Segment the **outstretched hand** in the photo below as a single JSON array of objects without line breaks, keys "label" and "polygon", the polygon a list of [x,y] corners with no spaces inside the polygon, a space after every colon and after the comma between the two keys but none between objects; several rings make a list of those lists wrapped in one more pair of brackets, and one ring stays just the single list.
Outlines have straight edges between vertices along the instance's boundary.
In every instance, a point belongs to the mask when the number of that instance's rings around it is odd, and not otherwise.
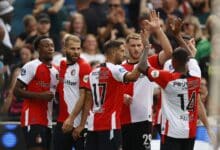
[{"label": "outstretched hand", "polygon": [[149,20],[144,20],[144,21],[148,26],[149,28],[148,29],[154,32],[158,30],[159,28],[160,30],[160,18],[159,20],[160,16],[159,18],[159,13],[155,13],[157,12],[154,10],[150,12],[149,16]]}]

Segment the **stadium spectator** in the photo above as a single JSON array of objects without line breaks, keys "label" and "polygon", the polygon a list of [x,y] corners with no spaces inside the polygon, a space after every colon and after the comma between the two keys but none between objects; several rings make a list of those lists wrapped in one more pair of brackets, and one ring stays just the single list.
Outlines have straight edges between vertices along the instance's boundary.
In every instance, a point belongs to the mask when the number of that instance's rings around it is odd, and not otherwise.
[{"label": "stadium spectator", "polygon": [[158,12],[160,13],[160,17],[165,21],[166,21],[169,15],[173,15],[180,18],[183,18],[183,14],[182,13],[179,9],[179,0],[162,0],[162,8],[158,8],[157,11]]},{"label": "stadium spectator", "polygon": [[92,0],[76,0],[76,4],[77,10],[80,14],[82,14],[85,20],[85,24],[87,25],[87,33],[97,34],[97,29],[100,25],[99,19],[100,21],[98,14],[96,14],[96,10],[93,9],[95,8],[90,7],[90,4]]},{"label": "stadium spectator", "polygon": [[202,25],[205,25],[206,24],[206,20],[207,20],[210,14],[210,2],[212,1],[208,0],[192,0],[188,1],[190,2],[193,12],[193,13],[199,20]]},{"label": "stadium spectator", "polygon": [[17,115],[18,117],[20,116],[23,102],[23,100],[18,97],[15,97],[13,93],[15,86],[17,78],[19,75],[23,66],[24,65],[32,59],[32,50],[27,47],[23,47],[20,51],[20,56],[21,62],[17,64],[13,67],[10,82],[9,89],[7,91],[7,96],[5,98],[4,103],[1,109],[2,112],[4,113],[8,113],[12,116],[16,117]]},{"label": "stadium spectator", "polygon": [[183,32],[188,35],[195,38],[197,52],[195,58],[200,62],[201,59],[205,57],[210,55],[211,51],[211,44],[209,40],[204,36],[200,27],[199,19],[194,16],[188,16],[186,17],[185,17],[183,25]]},{"label": "stadium spectator", "polygon": [[24,47],[25,43],[26,45],[26,40],[29,38],[35,37],[37,33],[37,22],[34,16],[30,15],[25,15],[23,19],[23,24],[25,28],[25,31],[19,34],[16,40],[14,45],[15,45],[14,47],[20,48]]},{"label": "stadium spectator", "polygon": [[96,62],[103,63],[105,62],[105,56],[99,52],[98,45],[96,37],[92,34],[87,34],[83,43],[83,51],[81,55],[82,59],[83,58],[90,63]]},{"label": "stadium spectator", "polygon": [[107,3],[106,1],[108,0],[92,0],[90,4],[90,7],[94,9],[96,13],[96,16],[97,14],[99,21],[98,19],[99,24],[98,25],[100,26],[105,24],[107,11],[108,8]]},{"label": "stadium spectator", "polygon": [[108,40],[111,40],[116,39],[122,37],[126,37],[129,33],[134,32],[134,29],[129,28],[128,25],[127,20],[125,15],[125,11],[122,7],[121,1],[119,0],[109,0],[108,3],[108,11],[107,13],[105,25],[99,28],[98,29],[98,37],[100,42],[103,43]]},{"label": "stadium spectator", "polygon": [[74,13],[72,17],[71,15],[70,25],[69,28],[68,33],[78,36],[81,40],[84,40],[85,37],[87,32],[87,26],[84,19],[83,15],[79,13]]},{"label": "stadium spectator", "polygon": [[55,36],[51,34],[50,34],[51,22],[49,15],[45,13],[41,13],[36,17],[37,21],[37,35],[27,38],[26,42],[27,44],[31,44],[32,45],[34,41],[38,36],[43,36],[41,35],[48,36],[53,39],[55,46],[55,51],[60,51],[60,43],[59,39]]},{"label": "stadium spectator", "polygon": [[2,42],[3,44],[11,49],[13,48],[13,47],[10,37],[9,33],[11,30],[11,25],[12,13],[14,9],[12,5],[6,0],[2,0],[1,2],[0,0],[0,25],[4,30],[5,34],[4,35],[3,41]]}]

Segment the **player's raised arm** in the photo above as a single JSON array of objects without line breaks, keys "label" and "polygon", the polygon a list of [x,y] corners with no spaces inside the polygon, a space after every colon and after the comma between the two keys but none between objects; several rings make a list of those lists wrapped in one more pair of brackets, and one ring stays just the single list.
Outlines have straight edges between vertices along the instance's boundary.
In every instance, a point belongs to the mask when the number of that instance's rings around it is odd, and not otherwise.
[{"label": "player's raised arm", "polygon": [[160,65],[163,65],[167,59],[171,58],[172,52],[173,50],[168,38],[167,37],[165,33],[163,31],[160,26],[160,23],[159,14],[156,13],[156,11],[151,11],[150,16],[149,15],[150,19],[149,20],[145,20],[145,21],[148,25],[150,29],[150,31],[154,32],[157,36],[160,42],[163,49],[164,50],[159,53],[159,61]]},{"label": "player's raised arm", "polygon": [[197,51],[195,47],[195,45],[193,45],[193,43],[194,39],[189,37],[186,37],[186,35],[184,39],[181,33],[182,24],[183,24],[181,19],[180,18],[172,17],[171,16],[168,18],[169,26],[169,27],[172,32],[172,33],[178,42],[178,43],[180,46],[185,48],[188,52],[190,57],[195,57],[196,51]]}]

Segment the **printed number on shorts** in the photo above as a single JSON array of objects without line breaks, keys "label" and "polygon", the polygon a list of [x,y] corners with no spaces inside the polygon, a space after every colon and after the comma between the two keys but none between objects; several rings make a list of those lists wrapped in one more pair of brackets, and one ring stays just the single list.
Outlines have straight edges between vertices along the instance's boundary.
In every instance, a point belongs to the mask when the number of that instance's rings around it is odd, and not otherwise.
[{"label": "printed number on shorts", "polygon": [[144,140],[143,145],[149,145],[152,138],[151,134],[143,134],[142,137]]}]

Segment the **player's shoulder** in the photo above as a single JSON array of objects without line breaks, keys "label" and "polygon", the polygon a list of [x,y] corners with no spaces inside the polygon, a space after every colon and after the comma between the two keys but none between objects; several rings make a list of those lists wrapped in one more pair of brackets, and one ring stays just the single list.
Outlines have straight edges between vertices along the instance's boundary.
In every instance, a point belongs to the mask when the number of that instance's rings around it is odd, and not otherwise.
[{"label": "player's shoulder", "polygon": [[31,69],[33,69],[42,64],[42,63],[39,59],[36,59],[32,60],[26,63],[24,66],[24,67],[28,68],[27,67]]},{"label": "player's shoulder", "polygon": [[80,66],[86,67],[90,67],[90,65],[88,61],[80,57],[77,62],[79,65]]},{"label": "player's shoulder", "polygon": [[116,74],[123,74],[128,71],[122,66],[117,64],[109,63],[110,62],[106,63],[106,65],[108,69],[113,75]]}]

